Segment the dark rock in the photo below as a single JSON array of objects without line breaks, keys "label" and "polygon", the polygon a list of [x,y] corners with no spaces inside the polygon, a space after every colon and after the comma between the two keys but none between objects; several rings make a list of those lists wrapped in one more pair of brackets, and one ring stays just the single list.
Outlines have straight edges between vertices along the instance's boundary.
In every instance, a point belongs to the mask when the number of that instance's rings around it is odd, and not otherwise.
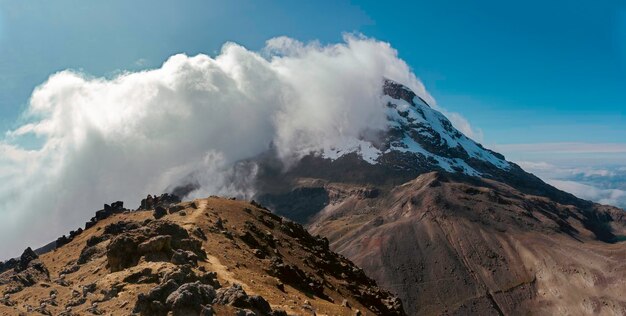
[{"label": "dark rock", "polygon": [[274,256],[270,265],[269,274],[276,277],[283,282],[301,290],[309,292],[323,298],[327,298],[323,292],[324,288],[322,282],[310,276],[298,267],[284,263],[280,258]]},{"label": "dark rock", "polygon": [[222,288],[217,291],[216,304],[227,305],[242,308],[250,309],[262,315],[267,315],[271,312],[271,308],[268,302],[262,297],[257,295],[249,296],[247,294],[239,284],[234,284],[228,288]]},{"label": "dark rock", "polygon": [[49,272],[45,265],[38,259],[29,247],[20,258],[13,269],[0,274],[0,285],[7,285],[4,292],[9,294],[16,293],[27,287],[29,287],[39,283],[43,286],[47,284],[39,282],[50,282],[50,277]]},{"label": "dark rock", "polygon": [[218,217],[215,223],[215,228],[217,228],[219,230],[223,230],[225,229],[223,225],[223,220],[219,217]]},{"label": "dark rock", "polygon": [[138,250],[139,241],[136,237],[124,234],[115,237],[107,247],[107,258],[109,267],[112,273],[113,272],[119,271],[129,267],[137,265],[139,259]]},{"label": "dark rock", "polygon": [[95,283],[89,283],[91,284],[84,285],[82,288],[82,296],[85,297],[87,296],[87,294],[95,292],[97,287]]},{"label": "dark rock", "polygon": [[112,205],[104,204],[104,208],[102,210],[96,211],[95,216],[96,222],[107,218],[114,214],[121,213],[125,211],[122,201],[118,201],[111,204]]},{"label": "dark rock", "polygon": [[172,263],[177,264],[190,264],[194,266],[197,266],[197,262],[199,258],[196,254],[191,251],[186,250],[182,250],[178,249],[180,250],[175,250],[172,256],[171,261]]},{"label": "dark rock", "polygon": [[17,293],[23,290],[23,286],[19,285],[12,284],[12,285],[7,286],[7,287],[4,292],[4,294],[12,294]]},{"label": "dark rock", "polygon": [[181,211],[185,209],[186,208],[182,205],[178,204],[179,205],[175,205],[171,206],[168,210],[168,213],[173,214]]},{"label": "dark rock", "polygon": [[30,262],[33,260],[38,258],[38,256],[29,246],[28,248],[24,250],[24,251],[20,257],[19,261],[16,267],[14,268],[16,272],[19,272],[25,270]]},{"label": "dark rock", "polygon": [[267,256],[266,255],[262,250],[258,249],[254,249],[253,252],[254,256],[258,258],[263,259]]},{"label": "dark rock", "polygon": [[247,307],[249,297],[243,289],[240,284],[233,284],[231,287],[219,289],[217,292],[216,302],[217,304],[234,306],[237,307],[243,307],[241,308]]},{"label": "dark rock", "polygon": [[158,285],[152,289],[146,294],[140,293],[133,311],[135,313],[139,313],[142,315],[153,316],[151,315],[157,316],[166,315],[168,311],[164,303],[169,295],[178,289],[179,285],[173,280],[168,280],[168,281]]},{"label": "dark rock", "polygon": [[81,305],[85,303],[86,302],[86,298],[82,297],[73,297],[66,305],[66,307],[73,307]]},{"label": "dark rock", "polygon": [[159,279],[158,275],[152,273],[152,269],[148,268],[145,268],[140,271],[131,274],[126,277],[125,277],[123,281],[127,283],[137,284],[142,283],[158,283]]},{"label": "dark rock", "polygon": [[252,248],[258,248],[262,247],[261,245],[256,239],[250,232],[251,231],[245,231],[245,233],[241,234],[239,237],[239,238]]},{"label": "dark rock", "polygon": [[19,261],[17,259],[13,258],[1,263],[0,264],[0,273],[1,273],[8,270],[13,269],[17,266]]},{"label": "dark rock", "polygon": [[179,264],[191,264],[196,265],[198,260],[206,258],[206,254],[202,248],[202,243],[198,240],[191,238],[188,232],[182,227],[172,222],[161,220],[154,220],[139,228],[127,230],[129,225],[122,222],[110,225],[104,230],[112,232],[122,231],[124,232],[115,237],[107,247],[107,257],[109,261],[109,266],[113,272],[136,265],[141,256],[145,255],[147,261],[169,261]]},{"label": "dark rock", "polygon": [[88,246],[94,246],[104,241],[109,239],[111,236],[107,234],[104,234],[96,236],[95,235],[90,237],[87,241],[86,244]]},{"label": "dark rock", "polygon": [[12,306],[14,306],[18,303],[10,299],[10,295],[9,294],[5,294],[1,299],[0,297],[0,304],[11,307]]},{"label": "dark rock", "polygon": [[65,274],[65,275],[73,273],[79,270],[80,268],[78,265],[74,264],[68,264],[68,265],[64,267],[60,274]]},{"label": "dark rock", "polygon": [[85,229],[88,229],[92,227],[97,223],[93,217],[91,220],[85,223]]},{"label": "dark rock", "polygon": [[95,315],[100,315],[104,314],[104,311],[100,310],[98,307],[97,303],[94,302],[91,307],[87,308],[86,310],[92,314]]},{"label": "dark rock", "polygon": [[257,314],[250,310],[246,309],[237,309],[235,316],[257,316]]},{"label": "dark rock", "polygon": [[77,264],[81,265],[86,263],[93,259],[94,258],[100,256],[104,254],[104,249],[100,247],[96,246],[86,246],[81,252],[81,253],[77,261]]},{"label": "dark rock", "polygon": [[155,219],[159,219],[166,215],[167,215],[168,212],[166,208],[160,205],[156,207],[155,206],[154,212],[153,214]]},{"label": "dark rock", "polygon": [[137,210],[149,210],[154,209],[158,206],[162,206],[167,209],[170,206],[181,202],[181,200],[177,195],[165,193],[160,196],[156,196],[148,195],[146,199],[142,199],[140,206]]},{"label": "dark rock", "polygon": [[202,306],[200,313],[200,316],[213,316],[215,315],[214,311],[212,307],[207,305],[208,306]]},{"label": "dark rock", "polygon": [[207,237],[204,232],[203,232],[201,228],[197,227],[192,231],[193,235],[205,241],[207,241]]},{"label": "dark rock", "polygon": [[215,290],[211,286],[199,283],[198,281],[193,283],[188,283],[181,286],[167,297],[166,301],[166,305],[172,312],[174,316],[179,315],[188,315],[199,314],[202,310],[204,305],[211,304],[215,298],[216,294]]},{"label": "dark rock", "polygon": [[132,221],[118,221],[120,222],[113,223],[106,226],[104,230],[104,234],[108,234],[117,235],[127,231],[133,230],[138,228],[142,226],[140,223]]},{"label": "dark rock", "polygon": [[69,243],[70,240],[64,235],[60,237],[55,241],[55,248],[58,248],[68,243]]},{"label": "dark rock", "polygon": [[[115,282],[117,283],[112,284],[110,288],[108,289],[103,289],[99,292],[104,295],[103,296],[102,298],[97,301],[101,302],[107,301],[115,297],[117,297],[120,292],[122,292],[124,285],[123,283],[119,283]],[[126,282],[126,278],[124,281]],[[143,282],[139,282],[137,283],[141,283]]]},{"label": "dark rock", "polygon": [[174,280],[179,284],[192,283],[198,281],[202,282],[200,283],[211,285],[215,289],[221,288],[221,286],[217,279],[217,274],[214,272],[205,272],[199,275],[195,273],[192,269],[190,265],[180,265],[174,270],[166,273],[162,278],[162,282],[166,282],[170,280]]}]

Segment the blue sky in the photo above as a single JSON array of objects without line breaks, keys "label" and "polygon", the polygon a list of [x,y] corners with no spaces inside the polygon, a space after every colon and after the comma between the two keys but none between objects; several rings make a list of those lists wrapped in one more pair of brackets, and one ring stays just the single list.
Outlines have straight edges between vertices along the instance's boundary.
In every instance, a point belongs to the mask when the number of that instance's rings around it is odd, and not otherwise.
[{"label": "blue sky", "polygon": [[215,55],[225,41],[234,41],[254,50],[261,49],[269,38],[284,35],[303,41],[319,40],[323,43],[339,42],[344,32],[356,32],[390,43],[412,68],[441,106],[468,119],[474,129],[482,131],[482,143],[501,151],[512,160],[620,170],[626,160],[626,3],[622,1],[584,1],[574,0],[552,1],[451,1],[201,1],[119,0],[97,1],[71,0],[0,0],[0,132],[12,129],[23,123],[22,113],[34,88],[54,73],[69,68],[83,71],[94,76],[112,76],[124,70],[138,70],[158,67],[171,55],[178,53]]},{"label": "blue sky", "polygon": [[113,74],[120,70],[133,70],[158,66],[173,53],[214,53],[226,41],[234,41],[252,49],[260,49],[266,39],[283,34],[301,40],[340,41],[342,32],[359,32],[391,43],[425,83],[428,89],[443,107],[462,114],[476,127],[484,131],[484,143],[590,142],[623,143],[626,133],[626,6],[623,1],[525,1],[521,2],[483,1],[414,1],[410,3],[389,1],[298,1],[257,2],[253,1],[187,1],[183,3],[170,1],[16,1],[0,0],[0,126],[3,130],[15,126],[17,117],[24,109],[32,89],[54,72],[67,68],[80,69],[97,76]]}]

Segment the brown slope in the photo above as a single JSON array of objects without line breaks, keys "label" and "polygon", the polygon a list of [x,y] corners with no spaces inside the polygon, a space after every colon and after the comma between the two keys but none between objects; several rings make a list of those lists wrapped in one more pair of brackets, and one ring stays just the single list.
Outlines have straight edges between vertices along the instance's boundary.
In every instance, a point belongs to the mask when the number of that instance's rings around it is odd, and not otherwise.
[{"label": "brown slope", "polygon": [[398,294],[403,301],[407,313],[415,315],[456,314],[507,315],[530,314],[626,314],[626,284],[622,281],[626,276],[626,244],[601,242],[597,235],[599,223],[603,223],[604,229],[615,235],[624,235],[623,210],[597,205],[591,210],[557,203],[547,198],[524,194],[507,185],[491,180],[466,182],[450,179],[437,173],[429,173],[374,197],[363,196],[363,187],[326,183],[325,187],[333,198],[325,208],[310,220],[310,232],[328,237],[333,249],[351,259],[384,287]]},{"label": "brown slope", "polygon": [[[238,309],[248,309],[259,315],[281,315],[278,311],[283,310],[292,315],[354,315],[358,310],[365,315],[388,314],[403,314],[398,300],[377,288],[375,283],[349,261],[328,250],[328,242],[321,238],[312,237],[299,225],[274,215],[256,204],[218,198],[209,198],[169,206],[169,214],[155,220],[153,210],[127,212],[105,216],[91,227],[75,235],[70,242],[35,259],[26,252],[24,268],[13,268],[0,274],[0,315],[42,314],[65,315],[99,314],[114,315],[128,315],[132,314],[153,315],[165,314],[171,309],[178,315],[198,315],[201,303],[218,315],[234,315]],[[241,289],[233,285],[240,283]],[[185,295],[193,298],[185,300]]]}]

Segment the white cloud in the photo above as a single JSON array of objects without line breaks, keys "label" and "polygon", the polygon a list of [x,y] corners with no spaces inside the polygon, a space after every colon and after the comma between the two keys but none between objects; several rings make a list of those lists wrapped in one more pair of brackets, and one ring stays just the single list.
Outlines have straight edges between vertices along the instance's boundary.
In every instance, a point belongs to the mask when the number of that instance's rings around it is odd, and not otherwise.
[{"label": "white cloud", "polygon": [[[357,136],[365,130],[385,128],[384,110],[379,104],[381,80],[386,77],[405,84],[429,102],[433,100],[390,44],[358,36],[345,36],[345,43],[323,46],[318,43],[306,44],[286,38],[272,39],[260,54],[228,42],[217,57],[174,55],[158,69],[122,74],[110,79],[98,78],[72,71],[63,71],[53,75],[33,92],[27,114],[28,123],[8,132],[0,145],[0,209],[3,217],[0,226],[0,258],[17,254],[27,246],[37,246],[83,224],[103,202],[122,200],[130,207],[136,207],[142,196],[163,191],[173,183],[195,171],[196,180],[204,186],[199,194],[234,192],[251,194],[244,186],[230,186],[234,179],[245,184],[247,177],[230,168],[234,162],[263,152],[272,141],[282,157],[295,160],[304,153],[324,147],[343,137]],[[34,150],[19,146],[20,139],[34,136],[44,144]]]},{"label": "white cloud", "polygon": [[140,58],[138,59],[134,62],[134,64],[135,66],[142,67],[147,65],[148,64],[148,60],[144,58]]},{"label": "white cloud", "polygon": [[626,143],[591,143],[569,142],[565,142],[563,143],[544,143],[522,144],[504,144],[496,145],[497,149],[503,152],[534,152],[547,153],[570,154],[593,153],[626,153]]},{"label": "white cloud", "polygon": [[516,163],[525,170],[538,176],[548,183],[560,189],[573,194],[581,198],[604,204],[612,205],[623,208],[626,208],[626,167],[622,166],[608,165],[588,165],[583,162],[574,163],[571,160],[569,167],[543,161],[517,161]]},{"label": "white cloud", "polygon": [[484,142],[484,135],[482,130],[478,128],[473,128],[467,119],[460,114],[455,112],[449,112],[439,107],[438,109],[447,117],[456,128],[468,137],[480,143]]},{"label": "white cloud", "polygon": [[548,179],[546,182],[562,190],[573,194],[581,198],[594,201],[602,204],[606,204],[621,207],[626,207],[626,191],[615,189],[602,189],[589,185],[574,181],[560,180]]}]

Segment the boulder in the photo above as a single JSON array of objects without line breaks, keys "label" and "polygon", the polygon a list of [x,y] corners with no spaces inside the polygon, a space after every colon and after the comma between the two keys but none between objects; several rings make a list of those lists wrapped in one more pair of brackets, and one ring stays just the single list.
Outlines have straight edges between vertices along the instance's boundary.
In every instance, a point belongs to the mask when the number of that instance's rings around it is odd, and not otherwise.
[{"label": "boulder", "polygon": [[160,236],[153,237],[142,243],[138,245],[138,250],[140,254],[145,254],[161,252],[171,252],[171,236],[167,235],[158,235]]},{"label": "boulder", "polygon": [[262,297],[257,295],[249,296],[239,284],[234,284],[230,287],[217,290],[216,304],[227,305],[235,307],[253,310],[261,315],[267,315],[271,313],[271,308],[269,303]]},{"label": "boulder", "polygon": [[162,278],[162,282],[166,282],[170,280],[174,280],[179,284],[191,283],[196,281],[200,281],[201,283],[211,285],[215,289],[222,287],[217,279],[217,273],[213,272],[202,272],[201,274],[197,274],[191,267],[190,265],[179,265],[173,270],[165,273]]},{"label": "boulder", "polygon": [[94,258],[97,257],[101,256],[104,252],[104,251],[103,247],[98,247],[97,245],[95,246],[86,246],[86,247],[82,249],[81,253],[76,263],[80,265],[84,264],[88,262]]},{"label": "boulder", "polygon": [[179,286],[173,279],[158,285],[152,289],[146,294],[140,293],[133,311],[142,315],[156,316],[167,315],[168,309],[164,303],[171,293],[177,290]]},{"label": "boulder", "polygon": [[205,305],[212,304],[216,294],[215,290],[211,286],[199,283],[201,282],[195,281],[197,282],[184,284],[166,298],[166,307],[170,309],[174,316],[179,315],[192,315],[199,314]]},{"label": "boulder", "polygon": [[155,207],[153,215],[155,219],[159,219],[166,215],[167,215],[167,209],[164,207],[160,205],[156,207]]},{"label": "boulder", "polygon": [[113,272],[119,271],[129,267],[137,265],[139,259],[138,248],[139,242],[135,236],[123,234],[122,235],[116,236],[107,247],[107,258],[109,267],[112,273]]},{"label": "boulder", "polygon": [[16,272],[19,272],[25,270],[30,262],[33,260],[38,258],[38,255],[29,247],[25,249],[21,256],[20,255],[19,261],[16,267],[14,268]]},{"label": "boulder", "polygon": [[171,262],[175,264],[189,264],[195,266],[197,266],[197,262],[199,258],[195,253],[191,251],[178,249],[174,251],[173,256],[172,254]]},{"label": "boulder", "polygon": [[167,209],[169,207],[174,204],[180,203],[181,199],[177,196],[173,194],[164,193],[163,195],[157,196],[147,195],[146,199],[142,199],[140,206],[137,210],[149,210],[154,209],[158,206],[161,206]]}]

